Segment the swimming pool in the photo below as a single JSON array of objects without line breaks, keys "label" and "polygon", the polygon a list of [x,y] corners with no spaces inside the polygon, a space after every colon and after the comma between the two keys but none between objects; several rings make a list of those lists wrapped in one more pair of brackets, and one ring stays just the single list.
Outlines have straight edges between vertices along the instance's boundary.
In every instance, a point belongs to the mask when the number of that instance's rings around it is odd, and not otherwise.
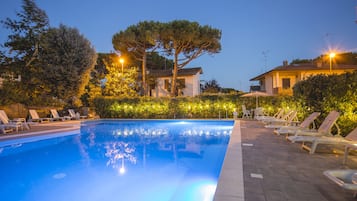
[{"label": "swimming pool", "polygon": [[10,141],[0,144],[0,194],[1,200],[46,201],[76,201],[80,200],[91,201],[121,200],[126,201],[169,201],[212,200],[228,143],[233,126],[234,121],[164,120],[102,120],[85,122],[81,126],[80,132],[72,132],[60,133],[52,138],[45,136]]}]

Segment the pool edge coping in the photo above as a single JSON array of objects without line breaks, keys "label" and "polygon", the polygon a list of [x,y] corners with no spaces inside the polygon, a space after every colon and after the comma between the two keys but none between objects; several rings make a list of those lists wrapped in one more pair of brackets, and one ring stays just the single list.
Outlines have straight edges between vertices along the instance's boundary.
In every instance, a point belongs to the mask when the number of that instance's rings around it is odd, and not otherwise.
[{"label": "pool edge coping", "polygon": [[214,196],[214,201],[232,201],[230,200],[239,201],[244,201],[244,191],[243,168],[243,162],[241,142],[241,128],[239,120],[235,120],[228,146],[217,185],[216,192]]}]

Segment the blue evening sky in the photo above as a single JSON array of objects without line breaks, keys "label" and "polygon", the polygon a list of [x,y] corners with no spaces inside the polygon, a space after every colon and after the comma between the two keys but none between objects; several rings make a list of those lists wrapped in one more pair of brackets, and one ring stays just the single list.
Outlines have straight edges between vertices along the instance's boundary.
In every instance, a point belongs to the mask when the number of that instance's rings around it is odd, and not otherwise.
[{"label": "blue evening sky", "polygon": [[[46,0],[36,0],[37,5],[47,12],[52,27],[57,27],[61,23],[68,26],[77,28],[85,37],[91,41],[97,52],[109,52],[113,50],[111,41],[113,34],[141,21],[150,20],[165,22],[177,19],[196,21],[202,25],[209,25],[222,31],[222,51],[218,54],[201,56],[186,67],[202,67],[204,73],[201,79],[206,80],[216,79],[221,87],[234,88],[239,90],[248,91],[251,84],[249,79],[282,64],[283,60],[304,59],[312,59],[332,49],[348,52],[357,52],[357,47],[356,0],[224,0],[220,1],[206,0],[181,0],[175,1],[157,0]],[[22,0],[0,0],[0,19],[15,18],[15,12],[21,10]],[[2,25],[0,29],[0,43],[4,42],[8,32]]]}]

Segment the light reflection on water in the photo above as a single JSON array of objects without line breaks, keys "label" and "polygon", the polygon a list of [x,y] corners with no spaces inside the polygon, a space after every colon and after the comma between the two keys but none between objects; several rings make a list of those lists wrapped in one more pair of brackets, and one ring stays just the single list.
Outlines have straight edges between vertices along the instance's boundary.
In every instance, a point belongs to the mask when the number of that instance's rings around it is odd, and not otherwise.
[{"label": "light reflection on water", "polygon": [[[220,170],[233,124],[231,121],[187,121],[183,122],[171,121],[118,121],[103,121],[96,124],[87,124],[82,126],[80,135],[64,137],[57,139],[45,140],[34,143],[25,143],[20,146],[9,146],[1,148],[0,159],[0,164],[7,164],[0,173],[0,195],[8,200],[59,200],[114,200],[119,197],[123,200],[165,201],[170,200],[212,200]],[[3,172],[12,172],[7,175]]]}]

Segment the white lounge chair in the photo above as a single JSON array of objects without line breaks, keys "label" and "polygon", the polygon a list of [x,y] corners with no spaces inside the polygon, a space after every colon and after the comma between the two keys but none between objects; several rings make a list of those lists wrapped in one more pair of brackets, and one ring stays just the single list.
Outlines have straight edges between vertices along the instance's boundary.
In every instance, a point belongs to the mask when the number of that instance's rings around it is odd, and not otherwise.
[{"label": "white lounge chair", "polygon": [[25,123],[27,124],[24,124],[25,129],[26,128],[29,128],[28,125],[26,122],[26,118],[17,118],[11,119],[9,118],[4,110],[0,110],[0,115],[2,115],[5,119],[7,121],[10,123]]},{"label": "white lounge chair", "polygon": [[283,126],[278,129],[274,130],[274,133],[278,135],[286,135],[293,134],[297,131],[295,130],[309,130],[310,125],[312,125],[312,129],[315,129],[316,127],[315,122],[316,118],[320,115],[320,112],[313,112],[298,125],[296,126]]},{"label": "white lounge chair", "polygon": [[354,196],[356,199],[357,195],[357,170],[347,169],[338,169],[334,170],[327,170],[323,172],[324,175],[333,182],[342,188],[346,190],[352,191],[354,192]]},{"label": "white lounge chair", "polygon": [[267,122],[273,120],[280,119],[282,118],[285,112],[285,110],[283,109],[279,109],[279,111],[272,116],[262,116],[258,118],[258,120],[264,122],[262,123]]},{"label": "white lounge chair", "polygon": [[255,109],[254,110],[254,119],[258,120],[260,118],[264,116],[267,116],[264,111],[264,108],[260,107],[259,107]]},{"label": "white lounge chair", "polygon": [[50,111],[52,116],[52,119],[55,120],[59,120],[63,121],[65,120],[69,120],[72,118],[69,116],[65,116],[61,117],[58,113],[59,112],[55,109],[51,109]]},{"label": "white lounge chair", "polygon": [[78,113],[79,112],[75,113],[76,112],[72,109],[68,109],[69,114],[72,120],[73,119],[78,119],[76,120],[80,119],[84,119],[89,117],[83,115],[83,116]]},{"label": "white lounge chair", "polygon": [[277,119],[269,121],[267,121],[265,127],[268,128],[272,128],[277,129],[283,126],[288,126],[293,124],[295,123],[296,125],[298,121],[297,116],[297,111],[290,111],[284,115],[281,119]]},{"label": "white lounge chair", "polygon": [[11,131],[16,130],[17,133],[19,129],[21,129],[23,130],[24,128],[29,129],[28,124],[27,126],[26,122],[18,121],[11,121],[8,117],[4,110],[0,110],[0,120],[2,124],[0,124],[0,129],[2,133],[13,132]]},{"label": "white lounge chair", "polygon": [[339,116],[339,112],[335,111],[331,111],[328,115],[324,120],[320,126],[317,131],[305,130],[297,130],[293,136],[289,136],[287,139],[292,142],[302,142],[305,140],[304,136],[332,136],[331,130],[334,125],[335,125],[338,131],[337,134],[340,134],[340,130],[336,122]]},{"label": "white lounge chair", "polygon": [[[345,146],[349,144],[357,144],[357,128],[354,129],[354,130],[349,133],[346,137],[344,137],[338,134],[339,135],[329,136],[302,136],[302,148],[308,150],[310,154],[314,154],[316,150],[318,145],[322,144],[329,145],[334,145]],[[308,144],[312,144],[309,147]]]},{"label": "white lounge chair", "polygon": [[36,110],[32,109],[30,109],[29,112],[30,115],[29,120],[31,122],[38,122],[43,123],[41,122],[46,121],[48,122],[52,120],[52,118],[40,118]]},{"label": "white lounge chair", "polygon": [[242,113],[242,118],[251,118],[251,112],[248,110],[247,110],[245,105],[242,105],[242,109],[243,115]]}]

